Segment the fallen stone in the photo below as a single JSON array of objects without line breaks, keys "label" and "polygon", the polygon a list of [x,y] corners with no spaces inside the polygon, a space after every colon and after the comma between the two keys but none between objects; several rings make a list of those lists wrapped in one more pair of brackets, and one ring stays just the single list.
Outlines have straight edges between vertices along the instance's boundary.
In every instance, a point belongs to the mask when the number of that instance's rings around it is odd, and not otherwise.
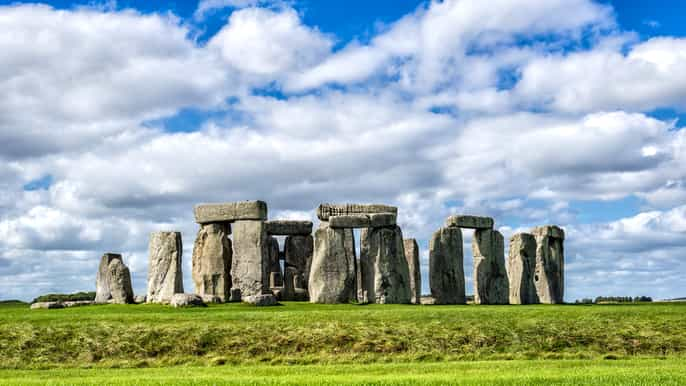
[{"label": "fallen stone", "polygon": [[308,292],[312,303],[347,303],[356,299],[355,276],[355,267],[356,261],[354,243],[354,235],[352,229],[319,228],[315,233],[314,242],[314,252],[310,271]]},{"label": "fallen stone", "polygon": [[150,235],[149,250],[149,262],[148,277],[147,300],[152,303],[168,303],[174,293],[183,293],[182,255],[183,249],[181,236],[181,232],[155,232]]},{"label": "fallen stone", "polygon": [[534,280],[538,297],[540,302],[546,304],[560,304],[564,302],[564,232],[560,227],[549,225],[534,228],[531,231],[536,240],[536,264]]},{"label": "fallen stone", "polygon": [[111,293],[109,285],[107,278],[107,274],[109,265],[112,261],[116,259],[121,260],[122,258],[120,254],[110,253],[105,253],[101,258],[98,270],[96,276],[96,292],[95,303],[107,303],[111,297]]},{"label": "fallen stone", "polygon": [[200,224],[219,222],[229,222],[241,220],[267,220],[267,204],[263,201],[242,201],[238,202],[203,204],[195,205],[194,212],[196,222]]},{"label": "fallen stone", "polygon": [[465,283],[463,263],[463,242],[461,229],[456,227],[443,227],[433,233],[429,246],[429,282],[432,296],[435,304],[466,304],[465,291]]},{"label": "fallen stone", "polygon": [[313,223],[310,221],[284,220],[271,220],[269,221],[265,221],[265,225],[268,233],[271,235],[280,235],[284,236],[295,235],[309,235],[312,233]]},{"label": "fallen stone", "polygon": [[174,294],[170,301],[170,305],[174,307],[205,307],[207,306],[203,301],[202,297],[196,294],[187,294],[183,293],[181,294]]},{"label": "fallen stone", "polygon": [[392,213],[397,215],[397,207],[379,204],[325,204],[320,205],[317,210],[317,215],[320,220],[324,221],[328,221],[330,216],[337,216],[359,214],[388,213]]},{"label": "fallen stone", "polygon": [[244,298],[244,302],[257,306],[273,306],[278,304],[276,297],[272,294],[259,294],[257,295],[252,295]]},{"label": "fallen stone", "polygon": [[134,296],[134,302],[135,304],[139,304],[146,303],[147,297],[146,295],[138,295]]},{"label": "fallen stone", "polygon": [[469,228],[478,229],[492,229],[494,225],[494,220],[489,217],[485,217],[466,215],[454,215],[448,217],[446,221],[446,226],[451,227]]},{"label": "fallen stone", "polygon": [[202,301],[206,304],[216,304],[223,303],[223,301],[219,296],[206,294],[207,295],[201,295],[201,297]]},{"label": "fallen stone", "polygon": [[536,241],[533,235],[526,233],[519,233],[514,235],[510,238],[508,260],[509,294],[509,300],[510,304],[535,304],[539,302],[534,279],[536,262]]},{"label": "fallen stone", "polygon": [[120,259],[114,259],[109,264],[108,269],[107,278],[111,294],[111,302],[117,304],[131,304],[134,300],[134,296],[131,281],[130,271],[129,270]]},{"label": "fallen stone", "polygon": [[408,265],[409,273],[411,297],[411,302],[414,304],[420,304],[421,294],[421,270],[419,258],[419,248],[415,239],[403,239],[406,260]]},{"label": "fallen stone", "polygon": [[56,301],[54,302],[39,302],[33,303],[30,305],[30,309],[59,309],[64,308],[64,306],[62,302]]},{"label": "fallen stone", "polygon": [[231,241],[227,237],[230,232],[230,225],[226,223],[211,223],[201,225],[194,244],[192,259],[192,277],[194,284],[196,293],[200,295],[214,295],[218,296],[223,300],[228,297],[228,293],[232,285],[232,279],[230,274],[230,270],[232,259],[232,246]]},{"label": "fallen stone", "polygon": [[502,234],[498,230],[482,229],[477,229],[472,240],[472,249],[474,261],[474,299],[475,304],[509,304],[509,286],[507,274],[505,267],[504,250],[504,242]]},{"label": "fallen stone", "polygon": [[362,280],[366,288],[369,302],[380,304],[407,304],[411,302],[411,296],[409,270],[403,246],[402,232],[398,226],[392,228],[375,228],[363,229],[361,233],[360,252],[360,262],[365,261],[368,266],[373,268],[373,286],[369,286],[370,280]]},{"label": "fallen stone", "polygon": [[231,275],[233,282],[233,287],[240,289],[243,299],[248,296],[259,295],[269,292],[269,251],[270,241],[263,221],[236,221],[233,225],[234,230],[233,235],[233,244],[234,252],[231,270]]},{"label": "fallen stone", "polygon": [[93,305],[95,304],[95,302],[90,300],[83,300],[79,301],[66,301],[62,302],[63,306],[66,308],[77,307]]},{"label": "fallen stone", "polygon": [[434,298],[430,296],[422,296],[420,299],[420,303],[418,304],[425,305],[432,305],[437,304]]}]

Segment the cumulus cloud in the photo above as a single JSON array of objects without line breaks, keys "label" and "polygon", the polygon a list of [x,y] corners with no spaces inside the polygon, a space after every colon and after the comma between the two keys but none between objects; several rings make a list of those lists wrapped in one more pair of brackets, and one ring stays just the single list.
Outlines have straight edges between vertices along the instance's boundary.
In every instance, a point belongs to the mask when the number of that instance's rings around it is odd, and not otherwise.
[{"label": "cumulus cloud", "polygon": [[[303,22],[300,12],[285,3],[201,1],[194,22],[218,7],[232,7],[225,25],[205,43],[196,42],[188,22],[167,14],[88,9],[58,10],[33,4],[0,7],[0,51],[0,92],[0,271],[0,297],[30,298],[42,292],[92,289],[97,258],[105,251],[122,252],[134,275],[135,289],[144,291],[149,231],[173,229],[183,231],[186,285],[190,289],[190,256],[195,230],[191,207],[198,202],[261,199],[268,201],[271,218],[311,219],[319,202],[384,202],[399,206],[404,236],[418,238],[426,265],[428,238],[449,213],[492,215],[505,236],[544,223],[559,223],[567,229],[568,297],[619,294],[634,280],[636,295],[679,296],[675,277],[686,270],[678,258],[685,250],[683,201],[686,196],[686,135],[679,122],[655,118],[649,113],[656,107],[682,108],[683,41],[668,36],[641,42],[617,27],[610,7],[583,0],[477,2],[465,0],[427,3],[395,22],[378,28],[368,43],[340,41]],[[640,212],[624,212],[590,224],[580,223],[573,202],[618,200],[628,197],[640,200]],[[173,133],[150,121],[170,118],[187,108],[218,113],[204,116],[199,127]],[[470,234],[465,231],[465,272],[471,273]],[[24,186],[48,176],[46,185],[28,192]]]}]

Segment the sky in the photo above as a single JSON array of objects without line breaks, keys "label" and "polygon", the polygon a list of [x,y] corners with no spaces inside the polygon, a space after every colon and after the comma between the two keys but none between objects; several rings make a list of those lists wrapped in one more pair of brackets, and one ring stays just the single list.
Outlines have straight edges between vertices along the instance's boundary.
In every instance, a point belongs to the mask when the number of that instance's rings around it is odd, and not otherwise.
[{"label": "sky", "polygon": [[[182,231],[184,247],[184,281],[186,292],[194,291],[190,275],[192,247],[197,228],[191,210],[196,203],[262,199],[268,203],[270,219],[315,219],[315,208],[324,201],[397,204],[404,238],[417,238],[421,248],[424,293],[428,292],[428,240],[450,214],[490,215],[506,238],[538,225],[556,224],[565,228],[565,301],[598,296],[649,296],[660,299],[686,296],[686,27],[681,20],[686,8],[682,1],[498,0],[413,1],[215,0],[159,2],[131,1],[30,3],[0,2],[0,295],[0,299],[31,299],[40,294],[94,290],[98,260],[104,252],[120,252],[131,270],[135,292],[146,293],[149,233],[164,230]],[[464,231],[464,259],[468,293],[472,293],[471,231]]]}]

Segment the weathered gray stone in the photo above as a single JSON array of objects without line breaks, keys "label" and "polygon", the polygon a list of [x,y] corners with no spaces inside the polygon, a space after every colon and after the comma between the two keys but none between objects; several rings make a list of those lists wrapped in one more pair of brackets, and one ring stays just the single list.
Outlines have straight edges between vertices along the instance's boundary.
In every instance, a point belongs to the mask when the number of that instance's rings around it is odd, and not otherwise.
[{"label": "weathered gray stone", "polygon": [[107,278],[109,287],[111,294],[111,299],[112,303],[121,304],[130,304],[134,302],[134,296],[131,281],[130,271],[124,264],[121,259],[113,259],[108,266]]},{"label": "weathered gray stone", "polygon": [[195,294],[178,293],[173,295],[170,301],[170,305],[174,307],[206,307],[206,305],[203,301],[202,296]]},{"label": "weathered gray stone", "polygon": [[411,302],[411,296],[409,270],[403,246],[402,231],[396,226],[392,228],[370,228],[361,230],[360,255],[360,262],[365,262],[366,267],[373,267],[373,285],[370,286],[371,282],[368,278],[369,269],[363,269],[363,278],[362,282],[366,289],[368,301],[380,304],[406,304]]},{"label": "weathered gray stone", "polygon": [[219,296],[208,294],[204,295],[200,295],[202,300],[205,304],[215,304],[222,303],[223,301]]},{"label": "weathered gray stone", "polygon": [[348,215],[338,215],[329,217],[329,227],[334,228],[366,228],[370,226],[370,219],[368,215],[362,214],[352,214]]},{"label": "weathered gray stone", "polygon": [[394,227],[397,223],[397,213],[372,213],[368,215],[370,222],[370,228],[381,227]]},{"label": "weathered gray stone", "polygon": [[563,246],[564,238],[564,232],[561,228],[551,225],[533,228],[531,232],[534,236],[536,240],[536,265],[534,279],[538,296],[541,303],[550,304],[559,304],[564,302],[564,250]]},{"label": "weathered gray stone", "polygon": [[[285,260],[284,264],[286,268],[284,281],[288,283],[292,284],[294,289],[299,288],[307,290],[308,286],[308,282],[313,253],[314,244],[312,235],[299,235],[295,236],[288,236],[285,240],[284,250]],[[297,274],[299,283],[295,283]]]},{"label": "weathered gray stone", "polygon": [[242,300],[241,293],[240,289],[236,288],[232,288],[230,291],[229,303],[230,302],[241,302]]},{"label": "weathered gray stone", "polygon": [[283,287],[283,280],[284,276],[281,269],[280,258],[280,253],[278,240],[275,237],[269,236],[268,244],[267,248],[268,252],[269,264],[269,287],[273,289],[273,288],[278,287]]},{"label": "weathered gray stone", "polygon": [[533,235],[526,233],[519,233],[514,235],[510,238],[508,260],[509,294],[509,300],[510,304],[534,304],[539,303],[534,280],[536,261],[536,241]]},{"label": "weathered gray stone", "polygon": [[420,304],[421,292],[421,270],[419,256],[419,248],[415,239],[403,239],[405,255],[407,261],[409,272],[411,296],[411,302],[414,304]]},{"label": "weathered gray stone", "polygon": [[474,299],[475,304],[509,304],[509,286],[504,257],[504,240],[502,235],[499,231],[488,229],[477,229],[472,240],[472,247],[474,262]]},{"label": "weathered gray stone", "polygon": [[146,303],[147,299],[147,296],[145,295],[137,295],[135,296],[134,297],[134,302],[135,304],[139,304]]},{"label": "weathered gray stone", "polygon": [[229,271],[231,266],[232,258],[232,243],[227,237],[230,232],[230,225],[227,223],[211,223],[201,225],[194,244],[192,260],[192,277],[194,284],[196,293],[200,295],[217,295],[224,301],[229,295],[229,291],[232,285],[232,279]]},{"label": "weathered gray stone", "polygon": [[438,304],[435,299],[431,296],[422,296],[420,299],[420,303],[418,304],[427,305],[431,305]]},{"label": "weathered gray stone", "polygon": [[33,303],[30,305],[30,309],[59,309],[64,308],[63,302],[55,301],[53,302],[39,302]]},{"label": "weathered gray stone", "polygon": [[244,298],[244,302],[258,306],[273,306],[278,304],[276,297],[272,294],[260,294],[258,295],[254,295]]},{"label": "weathered gray stone", "polygon": [[149,262],[148,277],[147,300],[152,303],[167,303],[171,300],[171,296],[176,293],[183,293],[182,255],[183,249],[181,236],[181,232],[155,232],[150,235],[149,250]]},{"label": "weathered gray stone", "polygon": [[241,220],[267,220],[267,204],[263,201],[245,201],[226,203],[216,203],[196,205],[194,209],[195,219],[197,223],[202,224],[220,222],[229,222]]},{"label": "weathered gray stone", "polygon": [[96,292],[95,303],[107,303],[111,297],[111,293],[109,285],[107,278],[107,274],[109,265],[113,260],[117,259],[121,260],[122,258],[120,254],[110,253],[105,253],[101,258],[97,274],[96,275]]},{"label": "weathered gray stone", "polygon": [[356,261],[354,243],[354,235],[352,229],[319,228],[315,233],[314,244],[314,252],[309,279],[309,288],[310,303],[346,303],[356,299],[355,278],[355,265]]},{"label": "weathered gray stone", "polygon": [[263,221],[236,221],[233,225],[233,257],[231,271],[231,275],[233,282],[233,287],[241,289],[241,295],[244,299],[249,296],[265,294],[270,293],[269,286],[269,248],[271,244]]},{"label": "weathered gray stone", "polygon": [[280,235],[284,236],[295,235],[309,235],[312,233],[313,223],[310,221],[286,220],[271,220],[269,221],[265,221],[265,225],[268,233],[271,235]]},{"label": "weathered gray stone", "polygon": [[95,303],[94,301],[88,300],[81,300],[79,301],[66,301],[62,302],[63,306],[66,308],[78,307],[85,306],[94,305]]},{"label": "weathered gray stone", "polygon": [[429,246],[429,282],[432,296],[435,304],[466,304],[465,291],[465,283],[463,263],[463,242],[461,229],[456,227],[443,227],[433,233]]},{"label": "weathered gray stone", "polygon": [[397,215],[397,207],[379,204],[325,204],[320,205],[317,210],[317,215],[320,220],[324,221],[328,221],[330,216],[335,216],[359,214],[388,213],[392,213]]},{"label": "weathered gray stone", "polygon": [[466,215],[454,215],[448,217],[446,221],[446,226],[451,227],[471,228],[476,229],[492,229],[494,225],[494,221],[491,217],[486,217]]}]

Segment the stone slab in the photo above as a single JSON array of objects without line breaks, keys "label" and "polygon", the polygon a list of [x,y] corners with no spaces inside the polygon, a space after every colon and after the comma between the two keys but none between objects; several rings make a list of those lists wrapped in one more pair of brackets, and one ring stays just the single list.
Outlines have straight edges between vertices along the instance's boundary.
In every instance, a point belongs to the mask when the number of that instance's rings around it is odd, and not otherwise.
[{"label": "stone slab", "polygon": [[395,227],[397,215],[393,213],[377,213],[375,214],[357,214],[333,216],[329,216],[328,226],[332,228],[366,228],[389,227]]},{"label": "stone slab", "polygon": [[354,232],[350,229],[319,228],[315,233],[314,242],[314,251],[308,283],[308,290],[311,303],[346,303],[356,299],[356,261],[354,243]]},{"label": "stone slab", "polygon": [[268,215],[267,204],[263,201],[243,201],[227,203],[218,203],[200,204],[195,206],[194,211],[195,219],[197,223],[202,224],[217,222],[231,222],[239,220],[266,220]]},{"label": "stone slab", "polygon": [[565,239],[565,234],[563,229],[555,225],[545,225],[543,226],[539,226],[532,229],[531,232],[535,237],[539,237],[544,236],[551,237],[563,240]]},{"label": "stone slab", "polygon": [[536,261],[536,241],[533,235],[526,233],[517,233],[510,238],[508,260],[507,258],[509,285],[509,298],[510,304],[535,304],[539,302],[534,280]]},{"label": "stone slab", "polygon": [[311,221],[289,220],[272,220],[268,221],[265,221],[265,225],[267,232],[271,235],[281,236],[300,235],[308,235],[312,233],[313,224]]},{"label": "stone slab", "polygon": [[474,299],[475,304],[509,304],[509,282],[505,266],[504,249],[504,240],[502,235],[498,230],[483,229],[479,229],[474,232],[472,240]]},{"label": "stone slab", "polygon": [[171,296],[176,293],[184,293],[183,283],[182,262],[182,254],[183,250],[181,232],[154,232],[150,234],[149,251],[149,259],[148,278],[147,301],[153,303],[167,303],[171,300]]},{"label": "stone slab", "polygon": [[462,229],[455,227],[443,227],[433,233],[429,246],[429,283],[431,294],[435,304],[466,304],[465,289],[465,281],[463,263],[463,246]]},{"label": "stone slab", "polygon": [[391,213],[398,215],[397,214],[397,207],[380,204],[333,204],[323,203],[317,209],[317,215],[320,220],[324,221],[328,221],[330,216],[337,216],[357,214]]},{"label": "stone slab", "polygon": [[403,241],[406,260],[408,264],[411,294],[412,298],[411,300],[413,304],[419,304],[421,297],[421,275],[418,244],[415,239],[404,239]]},{"label": "stone slab", "polygon": [[446,226],[451,227],[455,227],[477,229],[492,229],[494,225],[494,221],[493,218],[480,216],[464,215],[451,215],[446,220]]}]

